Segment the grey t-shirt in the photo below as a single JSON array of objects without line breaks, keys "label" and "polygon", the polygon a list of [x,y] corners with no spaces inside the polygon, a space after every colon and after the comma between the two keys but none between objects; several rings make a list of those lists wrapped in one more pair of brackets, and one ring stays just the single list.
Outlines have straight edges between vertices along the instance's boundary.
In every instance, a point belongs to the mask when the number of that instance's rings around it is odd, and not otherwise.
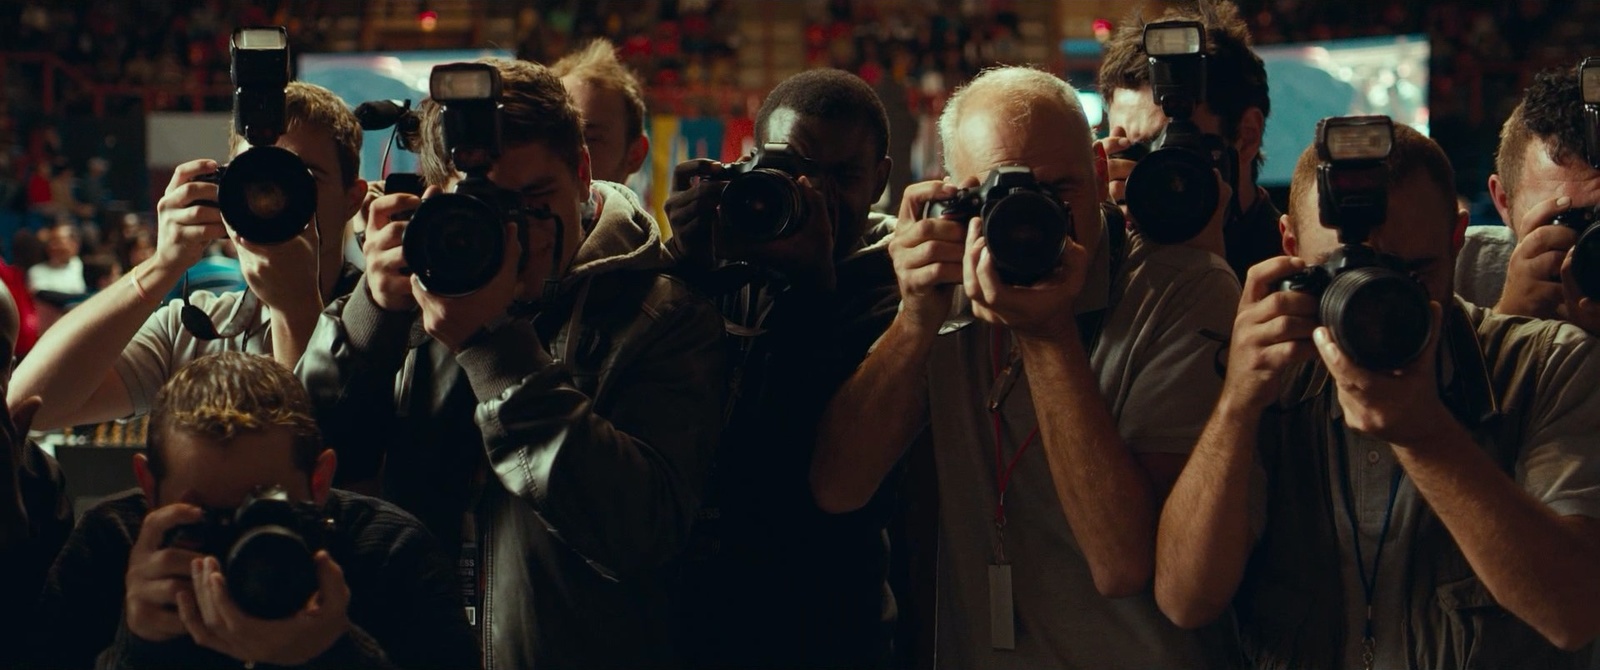
[{"label": "grey t-shirt", "polygon": [[1498,301],[1505,286],[1507,267],[1516,243],[1510,228],[1502,225],[1479,225],[1466,228],[1463,246],[1457,257],[1454,280],[1456,293],[1474,305],[1492,308]]},{"label": "grey t-shirt", "polygon": [[[1528,418],[1524,444],[1516,463],[1515,480],[1531,497],[1549,506],[1557,514],[1600,518],[1600,448],[1591,437],[1600,431],[1600,393],[1594,393],[1593,379],[1600,378],[1600,356],[1596,350],[1597,341],[1575,326],[1563,324],[1556,332],[1543,373],[1537,384],[1541,390]],[[1361,668],[1366,601],[1360,574],[1362,564],[1373,579],[1373,564],[1389,500],[1392,474],[1399,466],[1391,445],[1345,428],[1344,432],[1355,517],[1361,532],[1361,564],[1357,565],[1336,449],[1329,450],[1330,489],[1334,496],[1334,518],[1339,537],[1347,617],[1345,667]],[[1402,618],[1408,609],[1405,580],[1408,562],[1413,560],[1411,542],[1426,502],[1408,479],[1401,480],[1376,577],[1373,600],[1375,669],[1407,669],[1409,650],[1405,649]],[[1474,325],[1492,319],[1507,319],[1482,308],[1468,310]],[[1336,402],[1332,407],[1335,419],[1343,414]]]},{"label": "grey t-shirt", "polygon": [[[936,339],[929,370],[931,424],[941,501],[938,576],[937,665],[942,668],[1187,668],[1206,666],[1199,633],[1178,629],[1161,614],[1149,593],[1112,600],[1100,595],[1058,501],[1042,445],[1033,443],[1016,465],[1006,495],[1004,551],[1013,571],[1015,650],[994,650],[990,635],[988,566],[996,560],[996,448],[987,399],[998,369],[993,362],[993,328],[978,322]],[[1134,243],[1115,287],[1109,286],[1107,246],[1101,245],[1078,308],[1081,312],[1102,308],[1117,294],[1091,358],[1101,392],[1128,447],[1135,452],[1186,453],[1191,450],[1221,390],[1220,353],[1231,327],[1241,289],[1227,263],[1209,253],[1182,247],[1158,247]],[[1025,372],[1003,402],[1003,458],[1008,462],[1037,424]],[[1011,339],[1002,337],[1001,367]]]},{"label": "grey t-shirt", "polygon": [[[272,354],[269,308],[259,300],[244,301],[242,291],[225,292],[219,295],[206,291],[195,291],[190,297],[190,303],[208,315],[219,333],[227,334],[238,328],[245,329],[236,336],[208,341],[197,339],[182,325],[180,318],[181,301],[173,300],[155,311],[124,348],[115,366],[128,392],[133,408],[132,417],[148,413],[160,388],[183,365],[204,355],[225,351],[235,351],[268,356]],[[257,308],[247,314],[244,309],[248,302]]]}]

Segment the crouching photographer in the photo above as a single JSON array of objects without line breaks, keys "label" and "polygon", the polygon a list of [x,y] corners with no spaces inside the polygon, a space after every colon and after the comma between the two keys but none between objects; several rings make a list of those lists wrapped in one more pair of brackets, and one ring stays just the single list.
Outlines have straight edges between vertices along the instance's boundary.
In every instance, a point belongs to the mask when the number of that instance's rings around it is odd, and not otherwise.
[{"label": "crouching photographer", "polygon": [[839,70],[815,70],[791,77],[775,87],[758,112],[754,134],[760,147],[753,156],[729,165],[694,160],[679,167],[680,189],[667,202],[679,270],[718,301],[727,324],[734,373],[730,378],[730,405],[714,472],[687,559],[682,594],[683,645],[695,667],[882,667],[889,661],[889,637],[896,609],[886,587],[888,547],[884,535],[892,494],[856,515],[830,516],[817,508],[806,482],[821,409],[893,318],[897,298],[892,267],[881,239],[887,219],[869,212],[889,176],[887,114],[872,88],[858,77]]},{"label": "crouching photographer", "polygon": [[493,60],[437,66],[430,77],[430,98],[421,105],[420,166],[429,188],[421,198],[396,192],[372,202],[364,244],[366,275],[351,295],[326,310],[299,371],[317,406],[318,418],[356,481],[380,474],[383,496],[417,515],[459,555],[461,602],[481,629],[489,664],[501,667],[652,667],[675,664],[668,633],[663,567],[684,545],[718,433],[724,375],[720,320],[712,306],[660,272],[670,266],[654,222],[631,193],[619,185],[592,180],[578,112],[555,75],[533,62]]},{"label": "crouching photographer", "polygon": [[447,558],[417,520],[388,503],[330,488],[336,466],[335,454],[323,446],[306,393],[291,373],[268,358],[233,351],[204,357],[181,369],[156,397],[146,452],[133,458],[140,489],[107,499],[86,512],[49,573],[34,659],[40,668],[230,668],[263,666],[322,668],[475,668],[479,652],[455,595],[455,577]]},{"label": "crouching photographer", "polygon": [[1164,509],[1159,525],[1155,595],[1165,614],[1186,628],[1215,619],[1237,622],[1245,652],[1260,667],[1342,668],[1591,667],[1600,592],[1593,556],[1600,550],[1600,469],[1592,436],[1600,427],[1595,341],[1569,323],[1499,315],[1452,297],[1452,270],[1467,216],[1455,206],[1453,169],[1437,143],[1386,116],[1326,118],[1295,168],[1283,256],[1259,264],[1250,270],[1229,348],[1225,389]]}]

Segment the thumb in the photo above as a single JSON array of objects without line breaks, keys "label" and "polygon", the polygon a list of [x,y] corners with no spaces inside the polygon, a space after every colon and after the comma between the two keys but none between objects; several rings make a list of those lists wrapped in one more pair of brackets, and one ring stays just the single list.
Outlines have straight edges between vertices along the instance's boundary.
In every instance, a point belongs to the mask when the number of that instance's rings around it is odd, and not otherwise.
[{"label": "thumb", "polygon": [[27,398],[17,407],[10,414],[12,422],[20,438],[25,439],[31,428],[31,424],[42,405],[42,398],[36,394]]},{"label": "thumb", "polygon": [[348,605],[350,594],[342,569],[325,549],[318,552],[314,558],[318,581],[319,609],[324,610],[344,611]]}]

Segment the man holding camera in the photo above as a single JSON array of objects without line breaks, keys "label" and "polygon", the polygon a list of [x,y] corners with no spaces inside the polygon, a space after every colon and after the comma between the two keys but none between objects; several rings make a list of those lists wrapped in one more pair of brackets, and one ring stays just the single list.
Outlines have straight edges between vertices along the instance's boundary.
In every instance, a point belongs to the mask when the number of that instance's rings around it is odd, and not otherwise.
[{"label": "man holding camera", "polygon": [[[887,588],[888,548],[884,530],[893,509],[893,490],[852,515],[829,515],[818,509],[806,480],[822,409],[894,316],[897,295],[888,255],[869,230],[887,231],[884,218],[869,211],[890,176],[888,115],[872,88],[858,77],[840,70],[818,69],[791,76],[772,90],[756,115],[757,154],[731,166],[694,160],[678,170],[704,176],[701,182],[672,195],[666,203],[675,234],[668,244],[680,261],[680,270],[722,306],[735,370],[721,444],[680,587],[686,651],[695,667],[875,668],[887,665],[897,606]],[[750,193],[763,205],[749,208]]]},{"label": "man holding camera", "polygon": [[[1338,668],[1587,667],[1588,653],[1574,653],[1600,633],[1600,578],[1592,559],[1600,550],[1600,465],[1591,437],[1600,429],[1600,399],[1591,382],[1600,371],[1594,340],[1570,324],[1498,315],[1452,298],[1452,266],[1466,217],[1455,205],[1453,169],[1437,144],[1404,125],[1392,125],[1392,141],[1331,140],[1339,133],[1391,132],[1386,116],[1324,120],[1317,144],[1300,155],[1292,187],[1293,215],[1284,219],[1285,255],[1252,267],[1235,322],[1224,391],[1162,514],[1157,543],[1156,597],[1164,612],[1186,628],[1210,621],[1232,605],[1246,651],[1259,668]],[[1322,301],[1304,280],[1316,275],[1333,276]],[[1367,155],[1344,155],[1351,147],[1387,147]],[[1403,357],[1372,361],[1400,349]]]},{"label": "man holding camera", "polygon": [[670,266],[653,221],[625,187],[592,180],[579,114],[558,79],[540,64],[494,59],[435,67],[422,114],[420,165],[431,190],[423,198],[393,193],[373,201],[365,243],[366,275],[351,295],[328,308],[299,371],[317,403],[321,424],[358,480],[381,474],[384,496],[416,514],[460,555],[462,598],[482,633],[488,664],[495,667],[650,667],[675,664],[664,574],[686,540],[718,432],[724,378],[721,321],[712,306],[660,272]]},{"label": "man holding camera", "polygon": [[[350,109],[331,90],[295,81],[285,88],[285,131],[275,144],[303,161],[314,184],[315,211],[304,223],[304,231],[279,244],[257,244],[242,238],[218,208],[219,184],[200,179],[220,169],[216,161],[201,159],[178,166],[157,208],[157,248],[153,257],[61,318],[19,366],[7,399],[12,404],[35,394],[45,401],[35,421],[41,429],[96,423],[149,412],[156,391],[185,363],[208,353],[235,349],[275,357],[288,368],[296,365],[325,302],[348,290],[354,279],[341,273],[343,228],[363,201],[367,185],[356,175],[362,132]],[[212,242],[224,236],[234,237],[248,289],[217,294],[202,291],[162,306],[161,300],[183,281],[187,270],[201,259]],[[253,150],[238,136],[230,138],[236,156]]]},{"label": "man holding camera", "polygon": [[1476,305],[1492,306],[1498,313],[1570,321],[1592,333],[1600,333],[1600,306],[1582,292],[1568,254],[1593,216],[1584,217],[1600,205],[1600,170],[1591,164],[1600,160],[1600,146],[1591,146],[1584,127],[1597,122],[1586,116],[1579,71],[1570,67],[1539,73],[1502,128],[1494,173],[1488,180],[1489,193],[1505,226],[1469,226],[1454,276],[1459,295]]},{"label": "man holding camera", "polygon": [[[1219,163],[1234,196],[1224,200],[1227,214],[1219,236],[1205,232],[1188,243],[1224,256],[1239,278],[1243,278],[1251,265],[1281,252],[1277,223],[1280,216],[1264,189],[1255,184],[1265,158],[1261,151],[1265,125],[1271,106],[1264,62],[1251,50],[1251,36],[1235,5],[1227,0],[1204,0],[1195,8],[1169,8],[1160,21],[1198,21],[1203,31],[1201,43],[1206,61],[1202,72],[1182,78],[1204,81],[1174,81],[1175,85],[1195,87],[1201,101],[1193,109],[1192,120],[1201,132],[1217,138],[1226,159]],[[1099,92],[1105,101],[1110,137],[1097,143],[1098,151],[1106,154],[1111,197],[1131,215],[1133,225],[1146,235],[1174,225],[1169,221],[1139,221],[1136,213],[1144,203],[1134,202],[1141,193],[1129,194],[1137,157],[1149,153],[1149,144],[1163,136],[1171,120],[1153,91],[1151,54],[1145,46],[1146,23],[1135,19],[1122,25],[1108,43],[1099,73]],[[1181,194],[1174,198],[1151,198],[1188,204]],[[1160,211],[1156,202],[1149,209]]]},{"label": "man holding camera", "polygon": [[[1155,512],[1222,383],[1214,364],[1220,344],[1202,333],[1227,331],[1237,283],[1219,257],[1189,247],[1145,245],[1126,250],[1118,230],[1104,223],[1105,183],[1097,178],[1092,138],[1073,88],[1047,73],[1022,67],[987,71],[951,98],[940,121],[948,173],[964,187],[932,182],[909,187],[890,248],[903,302],[891,326],[826,409],[812,469],[812,488],[823,509],[842,513],[866,505],[919,432],[930,430],[940,498],[937,659],[950,667],[1184,667],[1225,664],[1230,653],[1229,636],[1185,633],[1161,617],[1147,591],[1152,568]],[[964,203],[982,179],[980,216],[931,217],[921,214],[928,203]],[[959,285],[966,299],[952,315],[952,296]],[[1037,266],[1039,247],[1053,255]]]},{"label": "man holding camera", "polygon": [[152,411],[147,451],[133,458],[140,489],[112,497],[86,512],[51,571],[36,632],[35,661],[40,668],[250,668],[260,665],[313,668],[477,668],[479,651],[457,600],[455,576],[438,545],[417,520],[389,503],[330,488],[336,465],[334,453],[323,446],[306,393],[294,376],[269,358],[235,351],[205,356],[180,369],[158,395]]}]

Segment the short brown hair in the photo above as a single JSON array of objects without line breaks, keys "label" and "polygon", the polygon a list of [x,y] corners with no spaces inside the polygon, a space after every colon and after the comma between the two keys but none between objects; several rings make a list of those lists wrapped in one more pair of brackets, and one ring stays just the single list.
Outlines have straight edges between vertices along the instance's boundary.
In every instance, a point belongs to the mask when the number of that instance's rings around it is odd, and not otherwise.
[{"label": "short brown hair", "polygon": [[1576,69],[1571,66],[1540,72],[1502,127],[1494,166],[1508,199],[1514,198],[1528,147],[1537,140],[1555,163],[1565,165],[1574,160],[1586,161],[1583,128],[1585,124],[1580,85]]},{"label": "short brown hair", "polygon": [[[1270,116],[1271,106],[1267,77],[1263,61],[1252,50],[1252,36],[1236,5],[1228,0],[1201,0],[1195,7],[1174,7],[1167,10],[1158,21],[1187,20],[1201,22],[1206,31],[1208,69],[1204,104],[1222,120],[1222,134],[1230,141],[1237,139],[1239,125],[1246,109],[1253,107],[1260,109],[1264,118]],[[1148,57],[1143,45],[1144,18],[1136,13],[1121,25],[1107,44],[1104,57],[1098,74],[1099,93],[1108,106],[1115,91],[1122,89],[1137,91],[1150,85]],[[1257,175],[1266,157],[1259,151],[1252,167]]]},{"label": "short brown hair", "polygon": [[573,76],[596,88],[615,92],[621,95],[626,118],[626,142],[631,142],[642,136],[646,108],[641,87],[635,74],[618,60],[614,46],[607,40],[600,38],[590,42],[583,48],[567,55],[550,67],[551,72],[557,79]]},{"label": "short brown hair", "polygon": [[[584,145],[581,116],[559,79],[545,66],[525,61],[485,57],[478,62],[494,65],[499,71],[502,82],[502,143],[507,148],[536,143],[542,144],[576,172]],[[443,140],[441,106],[430,98],[420,104],[421,122],[418,156],[420,173],[428,184],[443,187],[456,172]]]},{"label": "short brown hair", "polygon": [[146,451],[151,471],[158,479],[164,474],[161,446],[168,436],[179,431],[225,442],[242,433],[262,431],[275,427],[287,428],[294,439],[294,458],[297,468],[310,475],[323,448],[321,435],[314,417],[308,393],[292,373],[272,358],[239,352],[221,352],[196,359],[180,369],[159,391],[152,409],[146,441]]},{"label": "short brown hair", "polygon": [[[1455,196],[1455,174],[1452,166],[1441,147],[1433,140],[1405,124],[1394,124],[1394,142],[1389,159],[1389,185],[1391,189],[1418,175],[1423,176],[1438,189],[1441,209],[1452,227],[1456,224],[1457,202]],[[1298,232],[1301,218],[1305,216],[1318,217],[1318,211],[1302,212],[1302,203],[1316,201],[1317,171],[1320,160],[1314,142],[1301,153],[1293,174],[1290,195],[1290,222]]]},{"label": "short brown hair", "polygon": [[[363,133],[359,123],[350,107],[332,91],[317,85],[297,81],[289,83],[286,89],[286,131],[293,131],[301,124],[307,124],[315,128],[327,131],[335,142],[335,151],[341,172],[342,183],[347,187],[353,185],[358,175]],[[229,148],[236,146],[241,138],[230,124],[229,137]]]}]

